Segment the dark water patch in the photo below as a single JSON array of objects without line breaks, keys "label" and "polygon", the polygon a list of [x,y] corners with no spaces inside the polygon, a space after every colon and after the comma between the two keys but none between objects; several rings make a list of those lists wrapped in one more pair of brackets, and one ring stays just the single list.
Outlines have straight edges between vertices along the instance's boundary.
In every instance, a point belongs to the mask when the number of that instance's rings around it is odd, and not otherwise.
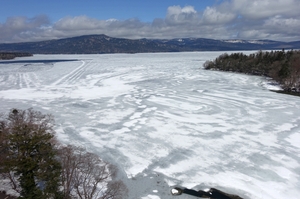
[{"label": "dark water patch", "polygon": [[90,106],[86,103],[76,102],[75,103],[71,103],[70,105],[71,107],[80,108],[87,108]]},{"label": "dark water patch", "polygon": [[21,60],[5,61],[0,61],[0,64],[5,64],[20,63],[24,64],[37,63],[50,63],[63,62],[78,61],[80,60],[77,59],[56,59],[52,60]]}]

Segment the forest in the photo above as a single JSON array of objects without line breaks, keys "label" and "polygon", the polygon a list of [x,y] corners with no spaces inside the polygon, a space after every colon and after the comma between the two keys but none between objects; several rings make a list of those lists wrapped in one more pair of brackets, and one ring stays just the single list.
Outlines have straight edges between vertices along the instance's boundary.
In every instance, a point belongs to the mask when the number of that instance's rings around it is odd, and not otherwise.
[{"label": "forest", "polygon": [[215,70],[236,72],[254,75],[269,77],[279,83],[284,90],[281,92],[287,93],[300,94],[300,50],[293,50],[285,51],[284,49],[280,51],[261,51],[248,55],[241,53],[223,54],[218,57],[212,61],[205,61],[204,68],[208,70]]}]

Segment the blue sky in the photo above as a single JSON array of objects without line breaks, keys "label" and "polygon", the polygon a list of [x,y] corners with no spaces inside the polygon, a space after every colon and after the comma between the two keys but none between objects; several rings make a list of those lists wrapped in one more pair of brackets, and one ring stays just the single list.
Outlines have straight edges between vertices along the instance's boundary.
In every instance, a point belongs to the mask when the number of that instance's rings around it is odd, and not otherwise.
[{"label": "blue sky", "polygon": [[154,0],[150,1],[144,0],[57,0],[48,1],[40,0],[0,0],[0,43],[4,43],[34,41],[63,38],[91,34],[105,34],[109,36],[133,39],[144,38],[173,38],[190,37],[220,39],[249,39],[253,40],[262,39],[269,39],[283,41],[291,41],[300,40],[300,0],[187,0]]},{"label": "blue sky", "polygon": [[196,10],[204,10],[207,6],[211,6],[221,1],[213,0],[142,0],[53,0],[49,1],[39,0],[2,0],[0,10],[0,21],[4,22],[7,17],[16,16],[22,16],[33,17],[37,15],[48,15],[51,20],[56,21],[66,16],[73,16],[86,15],[93,18],[104,19],[115,18],[121,20],[125,20],[131,18],[137,18],[145,22],[150,22],[155,18],[161,18],[165,17],[167,8],[174,5],[179,5],[183,7],[191,4]]}]

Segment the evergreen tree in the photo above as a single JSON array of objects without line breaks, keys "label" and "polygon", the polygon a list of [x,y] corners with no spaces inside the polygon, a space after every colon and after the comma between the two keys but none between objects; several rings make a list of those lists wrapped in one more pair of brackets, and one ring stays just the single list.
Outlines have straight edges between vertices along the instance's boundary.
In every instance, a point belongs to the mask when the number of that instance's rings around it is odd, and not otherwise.
[{"label": "evergreen tree", "polygon": [[278,75],[280,77],[283,79],[288,78],[290,75],[290,68],[288,64],[289,63],[285,63],[281,66],[283,67],[279,70]]},{"label": "evergreen tree", "polygon": [[54,132],[52,128],[53,120],[50,115],[44,115],[41,113],[31,109],[25,110],[21,110],[13,109],[9,114],[7,120],[2,122],[1,133],[6,136],[6,141],[2,147],[1,151],[3,160],[1,166],[4,172],[14,172],[18,177],[22,191],[21,192],[21,198],[31,199],[40,198],[60,198],[61,195],[59,191],[61,166],[58,160],[56,160],[56,151],[53,144],[54,140]]}]

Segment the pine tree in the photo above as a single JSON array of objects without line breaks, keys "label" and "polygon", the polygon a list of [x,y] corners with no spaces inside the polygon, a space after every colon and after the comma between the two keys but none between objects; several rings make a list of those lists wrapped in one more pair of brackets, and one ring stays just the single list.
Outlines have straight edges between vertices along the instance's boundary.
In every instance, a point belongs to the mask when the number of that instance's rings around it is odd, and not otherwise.
[{"label": "pine tree", "polygon": [[1,156],[4,157],[1,166],[5,172],[14,172],[18,177],[22,191],[21,192],[21,198],[31,199],[38,198],[60,198],[60,191],[59,193],[61,167],[60,163],[56,158],[56,151],[53,144],[54,140],[54,132],[52,128],[53,122],[53,118],[49,115],[44,115],[41,113],[31,109],[25,110],[21,110],[13,109],[9,114],[7,120],[2,122],[4,126],[2,128],[2,133],[7,138],[2,150],[5,154]]}]

